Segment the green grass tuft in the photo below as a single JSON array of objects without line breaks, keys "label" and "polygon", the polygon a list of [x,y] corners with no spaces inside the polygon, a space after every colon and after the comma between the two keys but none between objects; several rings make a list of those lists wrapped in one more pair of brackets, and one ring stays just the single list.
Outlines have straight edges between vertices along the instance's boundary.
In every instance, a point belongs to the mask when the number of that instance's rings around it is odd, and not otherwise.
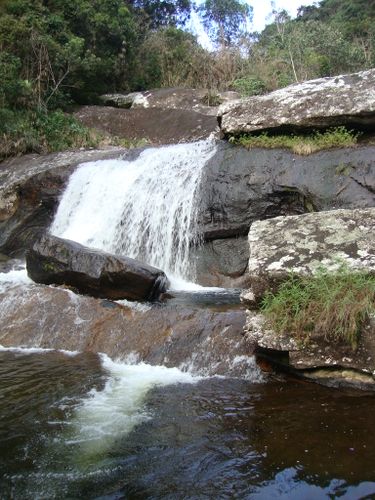
[{"label": "green grass tuft", "polygon": [[368,319],[370,314],[375,314],[375,277],[365,272],[353,271],[343,264],[334,273],[324,268],[319,268],[314,276],[306,277],[301,277],[291,274],[288,280],[283,283],[275,294],[269,293],[264,297],[262,304],[262,310],[270,327],[277,333],[290,335],[304,343],[308,343],[311,338],[317,336],[322,336],[328,341],[341,341],[350,345],[353,349],[357,348],[361,328]]},{"label": "green grass tuft", "polygon": [[295,153],[301,155],[308,155],[318,151],[332,148],[345,147],[354,147],[357,143],[359,134],[353,131],[348,130],[343,126],[330,129],[324,132],[317,131],[309,135],[271,135],[264,133],[257,135],[245,135],[238,137],[232,137],[228,140],[233,144],[240,145],[248,149],[257,148],[269,148],[267,149],[283,148],[290,149]]}]

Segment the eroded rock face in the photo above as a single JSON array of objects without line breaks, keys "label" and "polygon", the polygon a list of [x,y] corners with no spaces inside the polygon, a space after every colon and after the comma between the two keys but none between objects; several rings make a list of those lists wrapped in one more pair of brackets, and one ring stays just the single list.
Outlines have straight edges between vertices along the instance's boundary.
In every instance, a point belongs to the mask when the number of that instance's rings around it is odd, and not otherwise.
[{"label": "eroded rock face", "polygon": [[268,220],[254,222],[250,228],[249,237],[250,255],[248,272],[252,290],[256,299],[262,297],[267,290],[275,291],[280,283],[286,279],[292,271],[297,275],[312,275],[320,265],[330,268],[337,268],[339,262],[343,262],[355,270],[364,270],[375,273],[375,208],[351,210],[339,210],[286,217],[278,217]]},{"label": "eroded rock face", "polygon": [[219,109],[218,114],[221,129],[224,134],[230,134],[234,135],[265,130],[275,130],[286,127],[293,128],[323,128],[340,125],[346,125],[369,128],[375,126],[375,69],[357,73],[313,80],[290,86],[263,96],[257,96],[222,105]]},{"label": "eroded rock face", "polygon": [[168,281],[163,271],[130,258],[112,255],[101,251],[89,248],[72,241],[45,234],[40,238],[26,254],[27,271],[30,278],[38,283],[70,286],[82,293],[96,297],[117,300],[121,299],[136,300],[151,300],[159,298],[160,294],[166,290]]},{"label": "eroded rock face", "polygon": [[[311,211],[330,210],[340,208],[363,208],[375,206],[375,147],[370,146],[353,149],[340,149],[321,152],[306,157],[298,156],[287,151],[258,149],[252,151],[219,142],[217,152],[205,167],[202,175],[198,197],[200,201],[199,224],[205,244],[196,254],[198,282],[208,286],[247,287],[248,276],[245,272],[249,249],[245,241],[251,224],[255,221],[283,215],[295,215]],[[139,150],[127,151],[121,148],[114,148],[109,150],[69,152],[42,156],[27,156],[3,163],[0,168],[0,252],[14,256],[21,255],[50,225],[60,197],[71,173],[80,162],[125,156],[130,159],[139,154]],[[111,111],[123,111],[107,107],[109,119]]]},{"label": "eroded rock face", "polygon": [[370,318],[369,322],[363,326],[360,336],[358,347],[354,350],[346,344],[338,342],[327,342],[323,333],[315,338],[308,345],[303,345],[290,336],[277,334],[268,327],[264,317],[261,313],[253,311],[247,311],[245,334],[246,340],[258,356],[264,357],[305,378],[311,379],[327,385],[338,387],[342,386],[346,387],[350,386],[355,388],[375,390],[375,318]]}]

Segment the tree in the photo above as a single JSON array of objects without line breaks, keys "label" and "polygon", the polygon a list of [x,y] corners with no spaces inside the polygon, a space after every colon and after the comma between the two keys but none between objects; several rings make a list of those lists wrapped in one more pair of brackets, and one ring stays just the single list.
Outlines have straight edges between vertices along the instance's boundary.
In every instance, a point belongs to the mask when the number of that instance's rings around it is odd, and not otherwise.
[{"label": "tree", "polygon": [[197,9],[203,20],[204,25],[213,40],[222,47],[232,45],[238,41],[244,34],[247,30],[247,27],[252,18],[252,7],[240,0],[205,0],[202,6]]}]

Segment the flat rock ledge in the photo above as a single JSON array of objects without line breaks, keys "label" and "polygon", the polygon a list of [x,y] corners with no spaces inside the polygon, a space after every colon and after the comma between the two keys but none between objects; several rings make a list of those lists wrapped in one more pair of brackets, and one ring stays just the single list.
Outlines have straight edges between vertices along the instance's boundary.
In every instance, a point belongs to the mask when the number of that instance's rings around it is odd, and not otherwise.
[{"label": "flat rock ledge", "polygon": [[271,219],[255,222],[251,225],[248,238],[250,249],[250,254],[248,271],[252,289],[243,294],[243,300],[250,304],[259,301],[267,291],[275,292],[280,284],[288,277],[291,272],[297,275],[312,275],[320,265],[333,270],[343,263],[353,270],[366,270],[375,274],[375,208],[348,210],[343,209],[284,217],[276,217]]},{"label": "flat rock ledge", "polygon": [[223,104],[218,110],[218,117],[222,132],[231,135],[286,128],[325,128],[340,125],[346,125],[367,128],[375,126],[375,69],[347,75],[343,75],[312,80],[289,86],[266,95],[247,98]]},{"label": "flat rock ledge", "polygon": [[160,270],[127,257],[123,257],[88,248],[73,241],[62,239],[46,233],[40,238],[26,254],[26,264],[29,277],[35,282],[45,284],[63,285],[74,288],[81,293],[95,297],[116,300],[124,299],[141,301],[158,299],[167,288],[168,282],[166,275]]},{"label": "flat rock ledge", "polygon": [[336,388],[342,387],[375,391],[375,317],[371,318],[369,323],[362,329],[358,348],[354,351],[346,345],[337,343],[333,344],[328,342],[321,338],[311,342],[307,345],[302,345],[290,336],[277,334],[267,326],[264,316],[260,313],[255,311],[246,311],[245,339],[257,357],[264,358],[285,370],[299,376]]}]

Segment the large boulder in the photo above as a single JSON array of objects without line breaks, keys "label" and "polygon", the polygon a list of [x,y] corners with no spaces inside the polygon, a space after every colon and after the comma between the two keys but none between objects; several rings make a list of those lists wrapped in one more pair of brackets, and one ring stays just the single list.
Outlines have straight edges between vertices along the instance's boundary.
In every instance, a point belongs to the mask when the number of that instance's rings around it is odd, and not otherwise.
[{"label": "large boulder", "polygon": [[256,354],[300,375],[333,386],[349,385],[365,389],[375,390],[375,318],[370,318],[361,327],[358,344],[355,349],[349,343],[339,339],[333,341],[326,338],[326,331],[322,329],[313,332],[304,343],[289,332],[281,333],[272,330],[262,314],[256,310],[260,299],[268,290],[275,292],[280,284],[288,278],[291,272],[297,276],[312,276],[322,264],[327,269],[335,270],[344,263],[352,270],[364,270],[375,275],[375,208],[352,210],[340,210],[286,217],[277,217],[269,220],[254,222],[249,232],[250,255],[248,272],[251,288],[242,297],[250,309],[247,313],[245,336],[248,342],[254,347]]},{"label": "large boulder", "polygon": [[83,106],[73,115],[83,124],[106,134],[132,141],[146,141],[150,144],[155,145],[174,144],[182,142],[190,142],[206,138],[218,130],[217,123],[215,116],[208,116],[191,110],[163,108],[145,108],[127,109],[99,106]]},{"label": "large boulder", "polygon": [[375,69],[357,73],[313,80],[289,86],[266,95],[252,97],[223,105],[219,108],[218,117],[221,128],[224,134],[238,135],[238,134],[286,128],[324,128],[339,125],[345,125],[368,128],[375,124]]},{"label": "large boulder", "polygon": [[239,93],[231,91],[213,93],[205,89],[167,88],[138,92],[134,92],[127,94],[106,94],[99,97],[99,102],[105,105],[128,109],[141,108],[181,109],[190,111],[194,111],[202,114],[216,116],[218,105],[223,103],[230,102],[240,97]]},{"label": "large boulder", "polygon": [[337,267],[341,262],[345,263],[354,270],[364,270],[375,273],[375,208],[352,210],[339,210],[286,217],[277,217],[272,219],[254,222],[250,228],[249,237],[250,254],[248,274],[255,300],[262,297],[268,290],[275,291],[281,282],[288,278],[291,272],[301,276],[312,275],[321,264],[328,269]]},{"label": "large boulder", "polygon": [[56,237],[45,233],[26,254],[26,262],[28,275],[34,281],[38,283],[70,286],[82,293],[101,298],[106,298],[114,300],[124,299],[133,300],[151,300],[159,298],[160,294],[166,290],[168,281],[163,271],[129,258],[110,254],[86,247],[75,242]]}]

